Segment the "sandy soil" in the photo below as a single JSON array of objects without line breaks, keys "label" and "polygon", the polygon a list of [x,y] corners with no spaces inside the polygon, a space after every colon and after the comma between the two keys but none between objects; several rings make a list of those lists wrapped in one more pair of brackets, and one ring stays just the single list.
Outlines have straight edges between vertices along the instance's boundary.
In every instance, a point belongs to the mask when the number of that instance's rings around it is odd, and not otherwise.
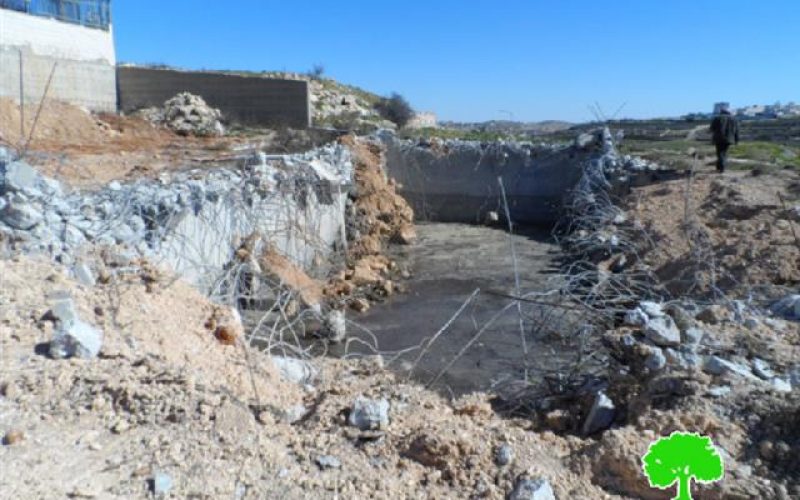
[{"label": "sandy soil", "polygon": [[[610,498],[588,480],[566,466],[572,439],[528,432],[526,421],[503,420],[494,415],[483,395],[450,403],[414,385],[400,383],[373,358],[350,362],[319,360],[321,372],[313,390],[281,381],[268,358],[241,345],[223,345],[206,326],[216,308],[181,282],[163,282],[149,288],[136,276],[88,289],[64,277],[64,271],[44,261],[24,258],[0,262],[0,341],[2,345],[0,431],[23,436],[20,441],[0,448],[0,487],[13,498],[62,498],[66,496],[106,498],[146,498],[155,473],[164,472],[173,478],[172,498],[305,498],[427,498],[504,497],[520,473],[548,477],[561,498]],[[54,360],[40,354],[54,327],[46,313],[55,291],[71,293],[82,317],[105,330],[105,341],[99,358],[92,360]],[[359,395],[388,398],[391,405],[391,424],[381,433],[362,433],[346,424],[345,416],[354,399]],[[513,447],[516,459],[508,467],[494,465],[495,448],[504,442]],[[319,455],[333,455],[341,461],[341,469],[322,470],[315,462]],[[309,412],[293,425],[286,414],[300,403]]]},{"label": "sandy soil", "polygon": [[653,239],[654,246],[644,254],[644,259],[676,295],[689,292],[712,292],[714,288],[740,296],[746,296],[748,292],[779,287],[796,288],[800,281],[800,215],[794,207],[800,205],[800,173],[789,169],[769,174],[754,175],[750,172],[727,173],[723,175],[700,173],[691,182],[676,180],[635,189],[627,201],[629,214],[646,228]]}]

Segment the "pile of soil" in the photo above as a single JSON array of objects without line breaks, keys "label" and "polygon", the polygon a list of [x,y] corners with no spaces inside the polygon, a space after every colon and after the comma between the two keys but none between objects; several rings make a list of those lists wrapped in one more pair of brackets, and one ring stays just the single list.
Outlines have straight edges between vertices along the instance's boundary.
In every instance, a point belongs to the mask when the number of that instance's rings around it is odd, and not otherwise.
[{"label": "pile of soil", "polygon": [[26,105],[24,110],[25,120],[25,138],[20,138],[20,107],[10,98],[0,96],[0,142],[14,146],[24,143],[33,130],[30,148],[44,148],[65,145],[94,145],[112,140],[117,134],[110,125],[95,117],[87,110],[55,100],[46,100],[41,110],[35,129],[33,127],[39,105]]},{"label": "pile of soil", "polygon": [[653,244],[642,257],[675,296],[718,292],[743,297],[754,291],[770,295],[773,288],[796,288],[800,281],[800,212],[800,173],[792,170],[782,170],[771,174],[757,175],[741,172],[719,175],[700,174],[690,181],[676,180],[634,189],[626,208],[632,219],[643,226],[652,237]]},{"label": "pile of soil", "polygon": [[354,174],[355,192],[350,202],[347,215],[349,247],[347,257],[347,268],[336,275],[329,281],[324,291],[327,298],[334,303],[345,303],[357,311],[364,311],[369,308],[369,300],[380,300],[393,293],[398,288],[395,282],[407,276],[407,271],[401,270],[395,262],[386,256],[387,246],[392,243],[410,245],[416,240],[416,231],[413,224],[414,214],[408,203],[397,192],[398,187],[393,179],[387,178],[383,165],[385,161],[383,148],[378,142],[348,136],[341,139],[342,143],[349,147],[354,159]]},{"label": "pile of soil", "polygon": [[[39,105],[26,105],[24,109],[26,140],[31,137],[26,160],[46,175],[58,178],[75,187],[94,187],[106,184],[112,180],[133,179],[143,177],[156,177],[159,172],[185,166],[189,162],[230,156],[230,149],[234,139],[181,137],[169,130],[156,127],[139,117],[104,114],[95,115],[82,108],[52,99],[46,99],[42,107],[35,129],[32,128]],[[9,98],[0,98],[0,144],[18,150],[23,144],[20,140],[20,106]]]},{"label": "pile of soil", "polygon": [[[0,448],[0,488],[14,498],[142,498],[168,477],[172,497],[299,498],[355,497],[388,498],[504,498],[521,474],[548,478],[560,498],[601,498],[605,494],[581,472],[570,471],[565,464],[574,445],[569,438],[528,432],[528,422],[498,419],[482,394],[449,403],[436,394],[404,382],[382,369],[380,358],[345,361],[321,359],[316,362],[320,372],[312,387],[283,382],[267,356],[245,347],[240,336],[230,345],[217,339],[212,331],[218,309],[181,281],[161,280],[155,273],[122,275],[89,289],[65,277],[65,270],[45,261],[26,257],[0,261],[0,344],[3,364],[0,374],[0,432],[8,443]],[[54,329],[48,313],[54,292],[71,294],[81,318],[105,330],[103,346],[98,359],[54,360],[43,354]],[[357,397],[386,398],[390,404],[390,424],[378,431],[361,431],[347,424],[347,412]],[[509,465],[495,464],[496,449],[506,443],[515,456]]]}]

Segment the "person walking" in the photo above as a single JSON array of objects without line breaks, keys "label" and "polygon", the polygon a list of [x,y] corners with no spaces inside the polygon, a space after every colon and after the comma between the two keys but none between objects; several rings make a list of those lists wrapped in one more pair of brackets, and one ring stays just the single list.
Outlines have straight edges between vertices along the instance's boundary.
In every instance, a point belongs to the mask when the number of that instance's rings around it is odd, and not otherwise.
[{"label": "person walking", "polygon": [[712,141],[716,149],[717,161],[716,166],[718,172],[722,173],[726,170],[728,150],[732,144],[738,144],[739,140],[739,125],[737,120],[731,113],[728,105],[724,104],[720,106],[719,111],[713,119],[710,126],[710,130],[712,134]]}]

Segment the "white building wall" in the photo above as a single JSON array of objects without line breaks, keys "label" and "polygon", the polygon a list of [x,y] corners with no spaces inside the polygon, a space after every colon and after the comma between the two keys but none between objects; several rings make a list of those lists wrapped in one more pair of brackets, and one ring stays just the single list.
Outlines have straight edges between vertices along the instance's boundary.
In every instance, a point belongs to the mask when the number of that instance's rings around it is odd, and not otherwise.
[{"label": "white building wall", "polygon": [[28,47],[36,55],[80,61],[104,62],[114,67],[116,60],[112,28],[106,31],[4,9],[0,9],[0,46]]}]

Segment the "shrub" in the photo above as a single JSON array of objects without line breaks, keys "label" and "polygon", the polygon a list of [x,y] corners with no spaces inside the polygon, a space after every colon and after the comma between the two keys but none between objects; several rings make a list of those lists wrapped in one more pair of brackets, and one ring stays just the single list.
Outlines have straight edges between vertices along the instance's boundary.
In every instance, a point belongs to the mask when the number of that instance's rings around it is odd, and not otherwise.
[{"label": "shrub", "polygon": [[317,80],[321,79],[325,73],[325,69],[324,65],[320,64],[316,64],[307,72],[308,77]]},{"label": "shrub", "polygon": [[403,128],[414,116],[414,111],[406,99],[401,95],[397,93],[393,93],[390,97],[381,99],[375,106],[376,109],[382,117],[396,124],[399,128]]}]

